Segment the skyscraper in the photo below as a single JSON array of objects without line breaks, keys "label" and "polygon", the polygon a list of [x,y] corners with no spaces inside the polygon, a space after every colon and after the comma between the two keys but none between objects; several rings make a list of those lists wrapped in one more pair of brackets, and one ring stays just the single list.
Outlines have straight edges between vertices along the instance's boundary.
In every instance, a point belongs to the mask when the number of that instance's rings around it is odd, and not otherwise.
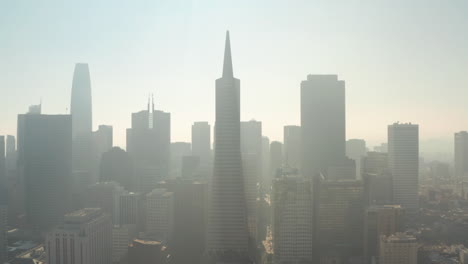
[{"label": "skyscraper", "polygon": [[208,185],[197,180],[183,179],[170,179],[159,183],[158,188],[163,188],[174,194],[174,232],[172,242],[172,250],[174,263],[181,264],[188,263],[201,264],[202,259],[205,249],[206,231],[206,208]]},{"label": "skyscraper", "polygon": [[73,138],[81,134],[86,134],[92,132],[92,108],[91,85],[89,69],[88,64],[84,63],[76,63],[73,78],[71,100],[71,108],[70,108],[73,121],[72,120],[73,134]]},{"label": "skyscraper", "polygon": [[345,82],[338,79],[338,75],[308,75],[306,80],[301,82],[301,117],[302,139],[302,152],[303,154],[302,169],[304,177],[312,177],[320,173],[324,173],[332,166],[340,166],[345,158],[345,143],[346,139],[345,122]]},{"label": "skyscraper", "polygon": [[200,157],[200,162],[202,166],[206,166],[207,163],[209,163],[211,156],[211,128],[208,122],[195,122],[192,126],[191,136],[192,150],[192,155]]},{"label": "skyscraper", "polygon": [[276,174],[278,169],[283,167],[282,159],[283,155],[283,145],[281,142],[277,141],[272,141],[270,145],[270,173],[269,184],[271,184],[272,179],[276,178]]},{"label": "skyscraper", "polygon": [[382,206],[371,206],[365,210],[364,225],[364,253],[365,263],[373,263],[372,259],[378,255],[378,246],[381,235],[388,236],[402,230],[403,211],[399,205],[384,205]]},{"label": "skyscraper", "polygon": [[271,185],[270,162],[270,141],[268,137],[264,136],[262,136],[262,166],[263,170],[262,172],[261,187],[262,191],[265,190],[269,190],[269,186]]},{"label": "skyscraper", "polygon": [[304,263],[311,263],[313,259],[312,249],[313,243],[313,227],[312,182],[311,178],[305,178],[298,175],[283,175],[273,180],[272,206],[273,214],[273,234],[274,258],[274,263],[302,263],[299,261],[304,261]]},{"label": "skyscraper", "polygon": [[46,246],[48,263],[52,264],[69,263],[98,264],[112,264],[112,225],[109,216],[103,213],[100,208],[87,208],[65,214],[63,223],[46,235]]},{"label": "skyscraper", "polygon": [[113,127],[108,125],[99,125],[99,126],[98,130],[93,132],[94,154],[98,162],[101,160],[101,157],[103,153],[109,151],[113,146]]},{"label": "skyscraper", "polygon": [[26,213],[28,222],[35,231],[43,231],[57,224],[70,207],[70,193],[72,150],[72,119],[70,115],[54,115],[27,114],[18,116],[18,151],[19,159],[18,164],[24,184]]},{"label": "skyscraper", "polygon": [[301,150],[301,126],[295,126],[291,125],[289,126],[284,126],[283,136],[284,148],[284,162],[287,166],[298,169],[300,168],[301,158],[302,153]]},{"label": "skyscraper", "polygon": [[241,122],[241,149],[244,183],[244,190],[246,194],[248,226],[249,228],[250,236],[253,240],[256,236],[257,230],[257,202],[258,192],[257,185],[262,174],[262,123],[259,121],[251,120]]},{"label": "skyscraper", "polygon": [[362,158],[366,155],[367,150],[366,149],[366,144],[365,140],[361,139],[350,139],[346,141],[346,156],[355,161],[356,167],[356,178],[359,179],[361,178],[361,162]]},{"label": "skyscraper", "polygon": [[393,187],[393,195],[394,203],[402,206],[406,211],[410,215],[416,212],[419,206],[418,197],[419,156],[419,126],[412,123],[406,124],[395,123],[388,126],[388,155],[389,169],[392,175]]},{"label": "skyscraper", "polygon": [[8,227],[7,229],[8,219],[8,205],[2,201],[0,199],[0,263],[6,263],[8,260],[8,255],[7,246],[8,244],[7,235]]},{"label": "skyscraper", "polygon": [[16,149],[16,141],[14,136],[12,135],[8,135],[6,139],[6,164],[7,176],[14,176],[14,171],[16,171],[17,154]]},{"label": "skyscraper", "polygon": [[151,107],[148,101],[148,110],[141,111],[132,114],[132,127],[127,130],[127,151],[133,159],[137,190],[142,193],[146,193],[154,189],[159,181],[168,177],[169,175],[170,151],[170,114],[159,110],[154,110],[154,99]]},{"label": "skyscraper", "polygon": [[456,177],[468,179],[468,132],[464,131],[460,131],[460,132],[454,134],[454,161],[455,175]]},{"label": "skyscraper", "polygon": [[70,112],[72,120],[72,184],[73,202],[75,208],[81,208],[84,198],[82,196],[87,186],[94,183],[98,180],[98,161],[94,150],[95,146],[93,141],[92,124],[92,108],[91,83],[88,64],[84,63],[77,63],[74,70],[71,93],[71,97]]},{"label": "skyscraper", "polygon": [[221,78],[216,80],[216,108],[215,141],[214,172],[211,184],[210,203],[208,222],[207,251],[209,257],[213,262],[234,261],[238,263],[249,263],[249,238],[247,224],[247,214],[242,168],[240,142],[240,80],[233,77],[233,72],[229,34],[227,31],[224,57],[223,74]]},{"label": "skyscraper", "polygon": [[100,165],[100,182],[104,182],[113,181],[118,183],[123,186],[127,190],[132,191],[136,191],[136,182],[134,178],[134,174],[133,163],[128,152],[118,147],[115,147],[110,150],[102,154]]},{"label": "skyscraper", "polygon": [[172,178],[181,177],[182,165],[182,163],[183,157],[192,155],[191,154],[191,144],[188,142],[172,142],[170,145],[170,178]]},{"label": "skyscraper", "polygon": [[169,242],[172,238],[174,227],[174,195],[173,193],[161,188],[156,188],[146,195],[146,234],[160,241]]},{"label": "skyscraper", "polygon": [[7,199],[8,197],[6,185],[6,170],[5,147],[5,141],[4,136],[0,136],[0,263],[4,263],[8,260],[7,257],[8,256],[7,251],[7,236],[8,210],[8,203]]},{"label": "skyscraper", "polygon": [[362,241],[363,235],[363,214],[366,203],[366,192],[365,187],[362,181],[352,180],[342,180],[330,181],[316,181],[317,185],[314,188],[315,193],[316,213],[315,219],[317,219],[316,226],[316,243],[314,247],[319,250],[316,251],[322,261],[325,259],[335,259],[339,263],[345,262],[351,257],[362,256],[362,244],[355,241]]},{"label": "skyscraper", "polygon": [[398,233],[388,236],[381,236],[379,244],[379,263],[384,264],[418,264],[418,250],[419,246],[415,237],[404,233]]}]

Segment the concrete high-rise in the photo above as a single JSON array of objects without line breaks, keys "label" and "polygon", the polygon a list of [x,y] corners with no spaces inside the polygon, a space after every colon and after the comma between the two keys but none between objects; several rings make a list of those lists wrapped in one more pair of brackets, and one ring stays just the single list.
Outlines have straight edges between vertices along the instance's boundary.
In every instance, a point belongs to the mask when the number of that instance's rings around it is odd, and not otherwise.
[{"label": "concrete high-rise", "polygon": [[418,188],[419,166],[419,126],[411,123],[407,124],[394,123],[393,125],[388,125],[388,159],[389,169],[392,175],[393,195],[394,204],[398,204],[402,206],[409,215],[416,212],[419,207]]},{"label": "concrete high-rise", "polygon": [[200,157],[200,162],[202,166],[203,166],[209,163],[211,158],[211,128],[208,122],[195,122],[192,126],[191,136],[192,150],[192,155]]},{"label": "concrete high-rise", "polygon": [[455,176],[461,178],[468,179],[468,132],[466,131],[460,131],[460,132],[454,134],[454,162]]},{"label": "concrete high-rise", "polygon": [[113,127],[108,125],[99,125],[98,130],[93,132],[94,153],[98,161],[100,161],[103,153],[109,151],[113,146]]},{"label": "concrete high-rise", "polygon": [[131,191],[136,191],[136,182],[134,178],[134,174],[133,163],[130,156],[128,152],[118,147],[115,147],[110,150],[102,154],[100,165],[100,182],[104,182],[113,181],[118,183],[123,186],[126,190]]},{"label": "concrete high-rise", "polygon": [[159,110],[154,110],[154,99],[151,107],[148,101],[148,110],[141,111],[132,114],[132,125],[130,129],[127,129],[127,151],[133,159],[137,190],[142,193],[147,193],[154,189],[159,181],[169,176],[170,152],[170,114]]},{"label": "concrete high-rise", "polygon": [[174,195],[173,193],[161,188],[156,188],[146,195],[146,206],[145,210],[146,216],[146,234],[159,241],[164,241],[166,243],[172,239],[174,228]]},{"label": "concrete high-rise", "polygon": [[259,121],[252,120],[241,122],[241,150],[244,181],[244,189],[246,194],[247,208],[247,214],[250,237],[254,239],[257,233],[257,205],[258,191],[257,184],[262,175],[262,123]]},{"label": "concrete high-rise", "polygon": [[142,198],[140,194],[126,191],[119,193],[118,208],[117,207],[118,212],[118,216],[120,216],[116,220],[115,224],[120,225],[135,225],[137,228],[137,230],[140,230],[142,225],[141,222],[142,213],[141,206],[141,202]]},{"label": "concrete high-rise", "polygon": [[6,164],[5,145],[5,140],[4,136],[0,136],[0,202],[2,202],[3,198],[7,198],[6,192],[7,190],[7,175]]},{"label": "concrete high-rise", "polygon": [[17,158],[16,143],[15,136],[11,135],[7,135],[6,142],[6,164],[7,176],[13,177],[16,176],[15,173],[17,166],[16,161],[17,163]]},{"label": "concrete high-rise", "polygon": [[88,64],[84,63],[77,63],[75,66],[72,85],[71,102],[70,112],[72,116],[73,138],[79,135],[83,134],[87,134],[92,132],[92,107],[91,84],[89,69]]},{"label": "concrete high-rise", "polygon": [[381,236],[379,243],[379,263],[384,264],[418,264],[418,250],[419,246],[415,237],[404,233],[398,233],[388,236]]},{"label": "concrete high-rise", "polygon": [[206,207],[208,195],[207,184],[197,180],[183,179],[170,179],[159,183],[158,188],[163,188],[174,194],[174,215],[172,247],[173,257],[174,263],[186,263],[201,264],[202,259],[205,249],[205,244],[199,241],[205,241],[206,235]]},{"label": "concrete high-rise", "polygon": [[367,155],[361,159],[361,174],[363,179],[367,182],[369,189],[369,198],[370,204],[387,205],[393,203],[392,179],[391,174],[388,169],[388,153],[384,152],[378,152],[372,151],[367,153]]},{"label": "concrete high-rise", "polygon": [[290,125],[288,126],[284,126],[283,132],[284,152],[284,164],[290,167],[300,169],[302,151],[301,150],[301,138],[302,140],[301,131],[301,126],[296,126]]},{"label": "concrete high-rise", "polygon": [[[6,263],[8,260],[8,253],[7,249],[8,241],[7,235],[8,227],[8,205],[0,200],[0,263]],[[5,190],[0,190],[0,191],[4,191]]]},{"label": "concrete high-rise", "polygon": [[338,75],[308,75],[306,80],[301,82],[301,117],[302,139],[302,169],[304,177],[313,177],[321,173],[325,174],[328,169],[333,166],[340,166],[345,158],[346,126],[345,113],[345,82],[338,79]]},{"label": "concrete high-rise", "polygon": [[318,182],[314,188],[316,200],[314,201],[315,205],[316,232],[315,237],[316,244],[314,246],[318,256],[322,261],[325,259],[335,259],[339,263],[344,262],[351,257],[362,256],[362,244],[355,241],[362,241],[363,235],[363,213],[366,206],[366,192],[365,187],[362,181],[354,180],[344,180],[330,181],[326,180]]},{"label": "concrete high-rise", "polygon": [[240,139],[240,80],[234,77],[232,64],[229,31],[226,36],[223,71],[222,77],[216,80],[216,111],[215,134],[214,170],[211,184],[210,201],[208,220],[207,245],[207,254],[211,261],[218,262],[224,262],[229,261],[239,263],[249,263],[249,237],[247,223],[247,212],[241,156]]},{"label": "concrete high-rise", "polygon": [[381,206],[371,206],[366,209],[364,219],[364,253],[365,263],[374,263],[373,261],[378,254],[378,246],[381,235],[389,236],[399,231],[401,231],[404,211],[402,209],[400,205],[383,205]]},{"label": "concrete high-rise", "polygon": [[125,262],[120,262],[123,258],[127,256],[128,252],[128,246],[137,236],[136,228],[135,225],[125,225],[119,226],[115,225],[112,229],[112,263],[123,263]]},{"label": "concrete high-rise", "polygon": [[269,181],[271,185],[272,178],[273,180],[276,176],[277,172],[278,169],[283,167],[283,158],[282,160],[283,154],[283,145],[281,142],[277,141],[272,141],[270,145],[270,162],[269,160],[270,166],[270,177]]},{"label": "concrete high-rise", "polygon": [[301,263],[300,261],[307,263],[312,262],[313,258],[312,250],[313,242],[313,226],[312,181],[310,178],[305,178],[298,175],[283,175],[273,180],[272,204],[273,216],[273,229],[274,263]]},{"label": "concrete high-rise", "polygon": [[366,144],[365,140],[361,139],[350,139],[346,141],[346,156],[351,159],[355,161],[356,167],[356,178],[359,179],[361,178],[361,162],[362,158],[366,155],[367,150],[366,149]]},{"label": "concrete high-rise", "polygon": [[182,165],[182,163],[183,157],[192,155],[191,154],[191,144],[188,142],[172,142],[170,145],[170,178],[174,178],[181,177]]},{"label": "concrete high-rise", "polygon": [[261,189],[264,190],[268,190],[270,185],[271,185],[270,164],[270,141],[268,137],[264,136],[262,136],[262,164],[263,172],[262,170]]},{"label": "concrete high-rise", "polygon": [[68,263],[99,264],[112,264],[112,225],[109,216],[102,213],[101,209],[97,208],[85,208],[65,215],[63,224],[62,224],[46,235],[46,239],[47,263],[53,264]]},{"label": "concrete high-rise", "polygon": [[6,169],[5,146],[5,141],[4,136],[0,136],[0,263],[4,263],[8,260],[7,245],[7,236],[8,214],[8,191],[6,187],[7,186],[6,179]]},{"label": "concrete high-rise", "polygon": [[26,114],[18,116],[18,165],[21,178],[24,182],[25,200],[26,214],[28,222],[35,231],[43,231],[57,224],[66,212],[70,209],[70,205],[72,149],[72,117],[69,115],[54,115]]}]

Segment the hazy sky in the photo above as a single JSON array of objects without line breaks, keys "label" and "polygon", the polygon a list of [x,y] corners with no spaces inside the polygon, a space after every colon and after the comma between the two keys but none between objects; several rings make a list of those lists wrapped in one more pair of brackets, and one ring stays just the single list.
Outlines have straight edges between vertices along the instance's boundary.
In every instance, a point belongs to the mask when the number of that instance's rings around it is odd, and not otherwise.
[{"label": "hazy sky", "polygon": [[371,145],[386,140],[386,125],[398,121],[409,121],[420,124],[420,138],[451,140],[455,131],[468,129],[468,1],[415,0],[321,1],[187,1],[178,0],[154,1],[82,0],[78,1],[48,0],[0,1],[0,134],[16,134],[17,113],[25,113],[29,105],[43,101],[43,114],[68,113],[74,62],[89,62],[92,82],[94,129],[100,124],[114,125],[115,144],[125,147],[125,129],[129,127],[131,114],[145,108],[148,94],[155,93],[156,108],[172,113],[172,141],[190,141],[190,126],[195,121],[208,121],[213,125],[214,115],[215,79],[221,77],[225,30],[230,29],[235,76],[241,80],[242,120],[256,119],[263,122],[264,134],[275,140],[282,140],[282,125],[300,124],[299,86],[309,73],[337,74],[346,81],[347,107],[347,138],[365,138]]}]

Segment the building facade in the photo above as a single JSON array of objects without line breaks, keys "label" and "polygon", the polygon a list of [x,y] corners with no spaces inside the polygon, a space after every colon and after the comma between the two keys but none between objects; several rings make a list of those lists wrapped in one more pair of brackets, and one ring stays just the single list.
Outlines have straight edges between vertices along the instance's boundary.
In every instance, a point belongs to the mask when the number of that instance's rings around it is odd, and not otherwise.
[{"label": "building facade", "polygon": [[418,250],[419,246],[415,237],[408,235],[404,233],[398,233],[388,236],[381,236],[379,246],[379,264],[417,264],[418,258]]},{"label": "building facade", "polygon": [[419,166],[419,126],[411,123],[405,124],[396,123],[388,126],[388,166],[392,175],[393,195],[394,204],[398,204],[405,208],[408,214],[416,212],[419,207],[418,188]]},{"label": "building facade", "polygon": [[460,131],[460,132],[454,134],[454,162],[455,176],[459,178],[463,178],[467,179],[468,177],[468,132],[464,131]]},{"label": "building facade", "polygon": [[45,231],[59,223],[64,214],[70,209],[71,201],[71,183],[72,149],[72,117],[69,115],[56,115],[26,114],[18,116],[18,165],[21,181],[24,185],[25,206],[27,219],[28,223],[33,230],[38,231]]},{"label": "building facade", "polygon": [[302,260],[306,263],[311,263],[313,259],[312,249],[313,243],[313,217],[312,192],[313,194],[311,179],[307,179],[298,175],[285,175],[277,178],[273,182],[272,204],[273,214],[273,227],[272,231],[274,252],[274,264],[289,263],[301,263]]},{"label": "building facade", "polygon": [[226,38],[223,72],[222,78],[216,80],[216,112],[215,135],[214,171],[211,183],[210,202],[208,218],[207,247],[207,252],[210,259],[215,262],[230,261],[246,262],[250,261],[249,250],[249,237],[247,221],[247,213],[241,155],[240,130],[240,80],[234,78],[232,64],[229,34],[228,31]]},{"label": "building facade", "polygon": [[338,79],[338,75],[308,75],[306,80],[301,82],[301,117],[302,139],[302,169],[305,177],[312,177],[320,173],[325,173],[329,167],[339,165],[345,157],[346,128],[345,111],[345,82]]},{"label": "building facade", "polygon": [[160,241],[171,241],[173,236],[174,228],[174,194],[171,192],[169,192],[165,189],[157,188],[152,191],[146,195],[146,234]]},{"label": "building facade", "polygon": [[105,214],[98,208],[87,208],[75,211],[65,215],[63,224],[59,226],[46,235],[46,239],[47,263],[52,264],[68,263],[99,264],[112,264],[112,224],[109,216]]}]

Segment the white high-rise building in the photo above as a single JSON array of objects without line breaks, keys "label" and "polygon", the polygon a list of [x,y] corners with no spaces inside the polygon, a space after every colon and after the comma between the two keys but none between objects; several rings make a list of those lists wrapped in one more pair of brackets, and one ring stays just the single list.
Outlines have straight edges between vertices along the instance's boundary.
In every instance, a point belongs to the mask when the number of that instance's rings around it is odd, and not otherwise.
[{"label": "white high-rise building", "polygon": [[207,248],[207,256],[214,262],[234,261],[239,263],[250,262],[249,245],[249,236],[247,224],[247,212],[242,167],[240,143],[240,80],[233,77],[233,71],[229,35],[229,31],[226,36],[223,73],[222,78],[216,80],[216,112],[215,135],[214,171],[211,183],[210,202],[208,217]]},{"label": "white high-rise building", "polygon": [[167,241],[172,238],[174,221],[174,197],[173,193],[161,188],[157,188],[152,191],[146,195],[146,230],[147,234],[159,240],[163,241]]},{"label": "white high-rise building", "polygon": [[312,183],[312,180],[296,175],[286,175],[273,180],[273,195],[272,199],[273,217],[273,231],[274,263],[300,263],[300,261],[312,261],[313,227]]},{"label": "white high-rise building", "polygon": [[419,156],[419,126],[412,123],[406,124],[395,123],[388,126],[388,155],[389,169],[392,174],[393,188],[393,195],[394,203],[402,206],[406,211],[409,214],[416,212],[419,206],[418,197]]},{"label": "white high-rise building", "polygon": [[95,264],[112,264],[112,226],[109,215],[102,213],[102,209],[96,208],[85,208],[65,215],[63,224],[59,226],[47,234],[45,245],[47,253],[47,263],[52,264],[70,263]]}]

